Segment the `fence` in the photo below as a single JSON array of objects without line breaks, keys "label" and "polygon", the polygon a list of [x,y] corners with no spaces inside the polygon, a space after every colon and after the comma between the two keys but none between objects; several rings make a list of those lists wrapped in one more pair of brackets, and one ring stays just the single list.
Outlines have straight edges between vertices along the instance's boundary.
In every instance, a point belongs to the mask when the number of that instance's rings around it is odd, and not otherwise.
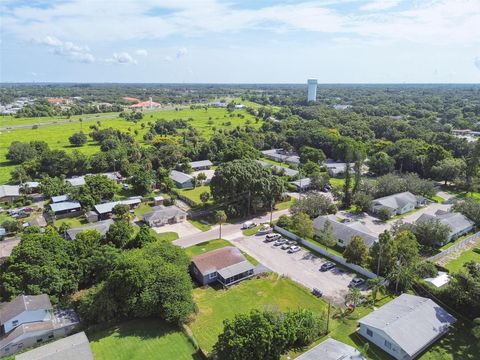
[{"label": "fence", "polygon": [[471,242],[478,240],[480,237],[480,232],[478,232],[474,234],[457,243],[453,245],[449,248],[435,255],[428,258],[427,260],[432,261],[430,262],[435,262],[449,254],[457,250],[461,247]]},{"label": "fence", "polygon": [[366,269],[358,265],[352,264],[347,262],[344,258],[331,253],[325,249],[306,240],[276,225],[275,224],[274,230],[288,238],[299,242],[305,247],[310,249],[350,269],[368,278],[376,278],[377,275]]}]

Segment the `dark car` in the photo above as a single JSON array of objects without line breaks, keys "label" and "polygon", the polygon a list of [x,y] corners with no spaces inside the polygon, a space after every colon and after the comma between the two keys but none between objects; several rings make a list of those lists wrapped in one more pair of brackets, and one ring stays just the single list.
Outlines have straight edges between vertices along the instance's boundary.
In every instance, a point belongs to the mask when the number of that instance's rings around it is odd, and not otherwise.
[{"label": "dark car", "polygon": [[312,293],[314,296],[318,297],[322,297],[323,295],[322,291],[321,290],[317,288],[313,288]]},{"label": "dark car", "polygon": [[358,287],[364,284],[365,282],[365,280],[361,278],[353,278],[348,286],[349,287]]},{"label": "dark car", "polygon": [[320,271],[324,272],[334,268],[336,267],[336,264],[332,262],[326,262],[328,263],[324,263],[320,268]]}]

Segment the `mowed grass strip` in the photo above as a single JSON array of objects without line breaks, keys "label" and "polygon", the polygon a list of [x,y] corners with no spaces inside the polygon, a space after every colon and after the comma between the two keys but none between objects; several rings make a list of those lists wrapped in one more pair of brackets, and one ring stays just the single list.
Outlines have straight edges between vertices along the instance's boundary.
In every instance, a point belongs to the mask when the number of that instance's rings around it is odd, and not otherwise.
[{"label": "mowed grass strip", "polygon": [[182,331],[157,319],[139,319],[123,322],[103,330],[95,331],[87,331],[87,333],[94,356],[95,360],[128,360],[137,359],[141,360],[148,359],[179,360],[201,359],[197,356],[194,347]]},{"label": "mowed grass strip", "polygon": [[201,348],[206,351],[211,352],[219,334],[223,331],[223,321],[227,319],[233,319],[236,314],[249,313],[252,309],[293,310],[300,308],[309,309],[320,315],[327,313],[327,304],[321,299],[315,297],[305,288],[289,279],[276,274],[272,274],[266,277],[248,280],[242,282],[227,289],[215,289],[211,287],[194,289],[194,299],[198,307],[198,313],[190,326]]},{"label": "mowed grass strip", "polygon": [[202,204],[200,197],[201,193],[207,192],[210,194],[210,198],[207,202],[206,204],[213,204],[213,200],[211,194],[209,185],[202,185],[195,188],[178,189],[178,193],[186,197],[198,205]]},{"label": "mowed grass strip", "polygon": [[478,263],[480,263],[480,254],[475,252],[473,248],[469,250],[464,252],[457,258],[451,261],[444,266],[451,272],[457,272],[461,270],[466,263],[470,261],[474,261]]}]

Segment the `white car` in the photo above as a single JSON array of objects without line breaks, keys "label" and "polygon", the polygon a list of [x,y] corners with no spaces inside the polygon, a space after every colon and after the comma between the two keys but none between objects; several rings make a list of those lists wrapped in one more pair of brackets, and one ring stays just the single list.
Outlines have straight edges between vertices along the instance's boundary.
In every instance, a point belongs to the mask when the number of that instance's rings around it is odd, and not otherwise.
[{"label": "white car", "polygon": [[252,221],[248,221],[244,223],[243,222],[242,229],[249,229],[254,227],[257,225]]},{"label": "white car", "polygon": [[289,250],[288,249],[288,253],[295,253],[301,250],[302,249],[298,246],[291,246]]}]

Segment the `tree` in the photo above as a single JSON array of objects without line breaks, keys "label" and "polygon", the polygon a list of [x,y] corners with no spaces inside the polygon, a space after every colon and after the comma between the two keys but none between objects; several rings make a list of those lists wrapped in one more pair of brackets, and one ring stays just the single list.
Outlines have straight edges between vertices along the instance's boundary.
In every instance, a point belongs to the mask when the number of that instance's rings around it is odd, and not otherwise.
[{"label": "tree", "polygon": [[350,287],[345,299],[347,303],[348,302],[352,302],[351,303],[355,309],[359,303],[362,296],[361,290],[356,287]]},{"label": "tree", "polygon": [[205,205],[208,201],[210,198],[210,193],[207,191],[205,191],[200,194],[200,199],[202,203],[203,204]]},{"label": "tree", "polygon": [[449,235],[451,230],[449,226],[440,222],[440,220],[432,218],[419,221],[417,220],[414,225],[412,229],[418,243],[428,248],[431,248],[437,245],[443,245],[447,243],[449,239]]},{"label": "tree", "polygon": [[195,176],[194,176],[191,178],[191,182],[194,189],[197,187],[198,183],[199,182],[197,177]]},{"label": "tree", "polygon": [[351,166],[349,162],[347,161],[345,168],[344,174],[345,178],[345,181],[343,189],[343,196],[342,203],[345,208],[349,208],[351,205],[352,199],[351,188],[350,190],[351,184]]},{"label": "tree", "polygon": [[316,174],[320,173],[320,167],[318,164],[311,161],[307,161],[307,162],[302,168],[303,173],[310,177]]},{"label": "tree", "polygon": [[41,178],[39,189],[39,192],[43,194],[47,199],[53,196],[62,195],[66,194],[72,190],[70,184],[66,183],[63,178],[57,177],[53,177],[45,176]]},{"label": "tree", "polygon": [[395,160],[388,155],[387,153],[383,152],[378,152],[369,157],[368,162],[369,170],[379,176],[387,174],[392,172],[395,164]]},{"label": "tree", "polygon": [[385,230],[384,232],[379,235],[379,241],[374,243],[369,251],[370,261],[370,268],[375,270],[375,271],[378,276],[387,274],[395,264],[397,253],[397,249],[396,244],[389,231]]},{"label": "tree", "polygon": [[377,215],[380,220],[385,221],[389,220],[392,216],[392,212],[389,208],[383,207],[377,211]]},{"label": "tree", "polygon": [[119,189],[117,183],[113,180],[103,175],[88,175],[84,177],[85,181],[85,185],[79,188],[76,195],[74,193],[74,197],[78,199],[83,206],[90,207],[103,201],[108,201],[112,200],[114,196]]},{"label": "tree", "polygon": [[332,223],[328,220],[326,220],[323,227],[323,231],[318,235],[317,236],[318,241],[322,244],[328,247],[333,247],[337,244],[337,239],[333,231]]},{"label": "tree", "polygon": [[130,209],[129,205],[125,204],[118,204],[114,206],[112,210],[112,214],[119,219],[125,220],[128,221],[130,220]]},{"label": "tree", "polygon": [[325,185],[329,184],[329,179],[330,181],[328,174],[323,174],[319,172],[314,172],[314,173],[310,175],[310,189],[313,190],[317,190],[321,191],[324,187]]},{"label": "tree", "polygon": [[82,132],[77,132],[70,136],[69,139],[70,144],[76,147],[80,147],[86,144],[88,140],[87,136]]},{"label": "tree", "polygon": [[31,178],[27,173],[25,167],[22,165],[14,167],[16,168],[11,172],[11,179],[13,183],[18,184],[22,184],[27,181],[31,180]]},{"label": "tree", "polygon": [[372,203],[373,199],[372,196],[364,192],[359,191],[354,195],[353,199],[353,203],[357,208],[359,211],[364,212],[369,212],[372,208]]},{"label": "tree", "polygon": [[107,243],[111,243],[114,246],[121,249],[125,247],[129,242],[132,236],[134,231],[132,226],[128,222],[124,220],[120,220],[111,225],[109,229],[106,234],[105,239]]},{"label": "tree", "polygon": [[30,144],[17,141],[13,141],[10,145],[6,154],[6,158],[11,161],[15,164],[20,164],[28,160],[35,158],[37,154],[34,148]]},{"label": "tree", "polygon": [[292,227],[294,227],[298,235],[303,238],[312,238],[314,233],[313,226],[313,222],[307,214],[301,212],[296,214],[292,217]]},{"label": "tree", "polygon": [[472,335],[477,341],[477,346],[480,346],[480,318],[475,318],[473,321],[474,326],[473,327],[471,331]]},{"label": "tree", "polygon": [[295,202],[290,209],[290,212],[294,215],[298,213],[304,213],[308,214],[312,219],[320,215],[324,215],[329,214],[336,213],[337,210],[336,207],[329,198],[321,194],[308,194],[301,199]]},{"label": "tree", "polygon": [[277,226],[287,229],[290,229],[292,226],[292,221],[290,217],[286,215],[281,215],[277,221]]},{"label": "tree", "polygon": [[350,263],[356,264],[362,266],[367,262],[368,258],[368,249],[363,238],[359,236],[353,236],[350,241],[350,242],[346,247],[343,253],[343,257]]},{"label": "tree", "polygon": [[480,226],[480,202],[476,201],[476,199],[468,198],[463,201],[458,202],[453,205],[452,210],[456,212],[459,212],[474,222],[478,226]]},{"label": "tree", "polygon": [[303,146],[300,150],[300,161],[302,164],[306,164],[309,160],[310,161],[319,165],[323,164],[325,162],[326,158],[325,154],[321,149],[317,149],[309,146]]},{"label": "tree", "polygon": [[466,169],[466,165],[465,161],[461,159],[451,158],[447,158],[440,161],[435,165],[433,166],[431,171],[434,178],[438,180],[443,181],[446,186],[448,182],[456,181],[455,180],[464,176]]},{"label": "tree", "polygon": [[385,279],[381,277],[375,277],[377,278],[372,278],[367,280],[367,282],[368,286],[371,291],[371,295],[373,304],[375,304],[377,300],[377,296],[378,292],[386,291],[385,286]]},{"label": "tree", "polygon": [[205,173],[204,172],[200,172],[197,177],[197,180],[201,183],[202,183],[207,180],[207,177]]},{"label": "tree", "polygon": [[155,182],[155,173],[151,170],[146,169],[139,166],[133,170],[132,175],[128,181],[132,186],[133,190],[136,194],[143,195],[147,194],[152,191],[152,186]]},{"label": "tree", "polygon": [[131,248],[142,248],[146,246],[146,245],[156,241],[157,239],[153,233],[152,235],[152,231],[149,226],[145,225],[144,225],[142,226],[141,226],[139,231],[135,237],[129,242],[128,247]]},{"label": "tree", "polygon": [[222,224],[226,222],[227,220],[227,216],[224,210],[217,210],[215,213],[215,220],[219,225],[219,239],[223,238],[222,237]]}]

